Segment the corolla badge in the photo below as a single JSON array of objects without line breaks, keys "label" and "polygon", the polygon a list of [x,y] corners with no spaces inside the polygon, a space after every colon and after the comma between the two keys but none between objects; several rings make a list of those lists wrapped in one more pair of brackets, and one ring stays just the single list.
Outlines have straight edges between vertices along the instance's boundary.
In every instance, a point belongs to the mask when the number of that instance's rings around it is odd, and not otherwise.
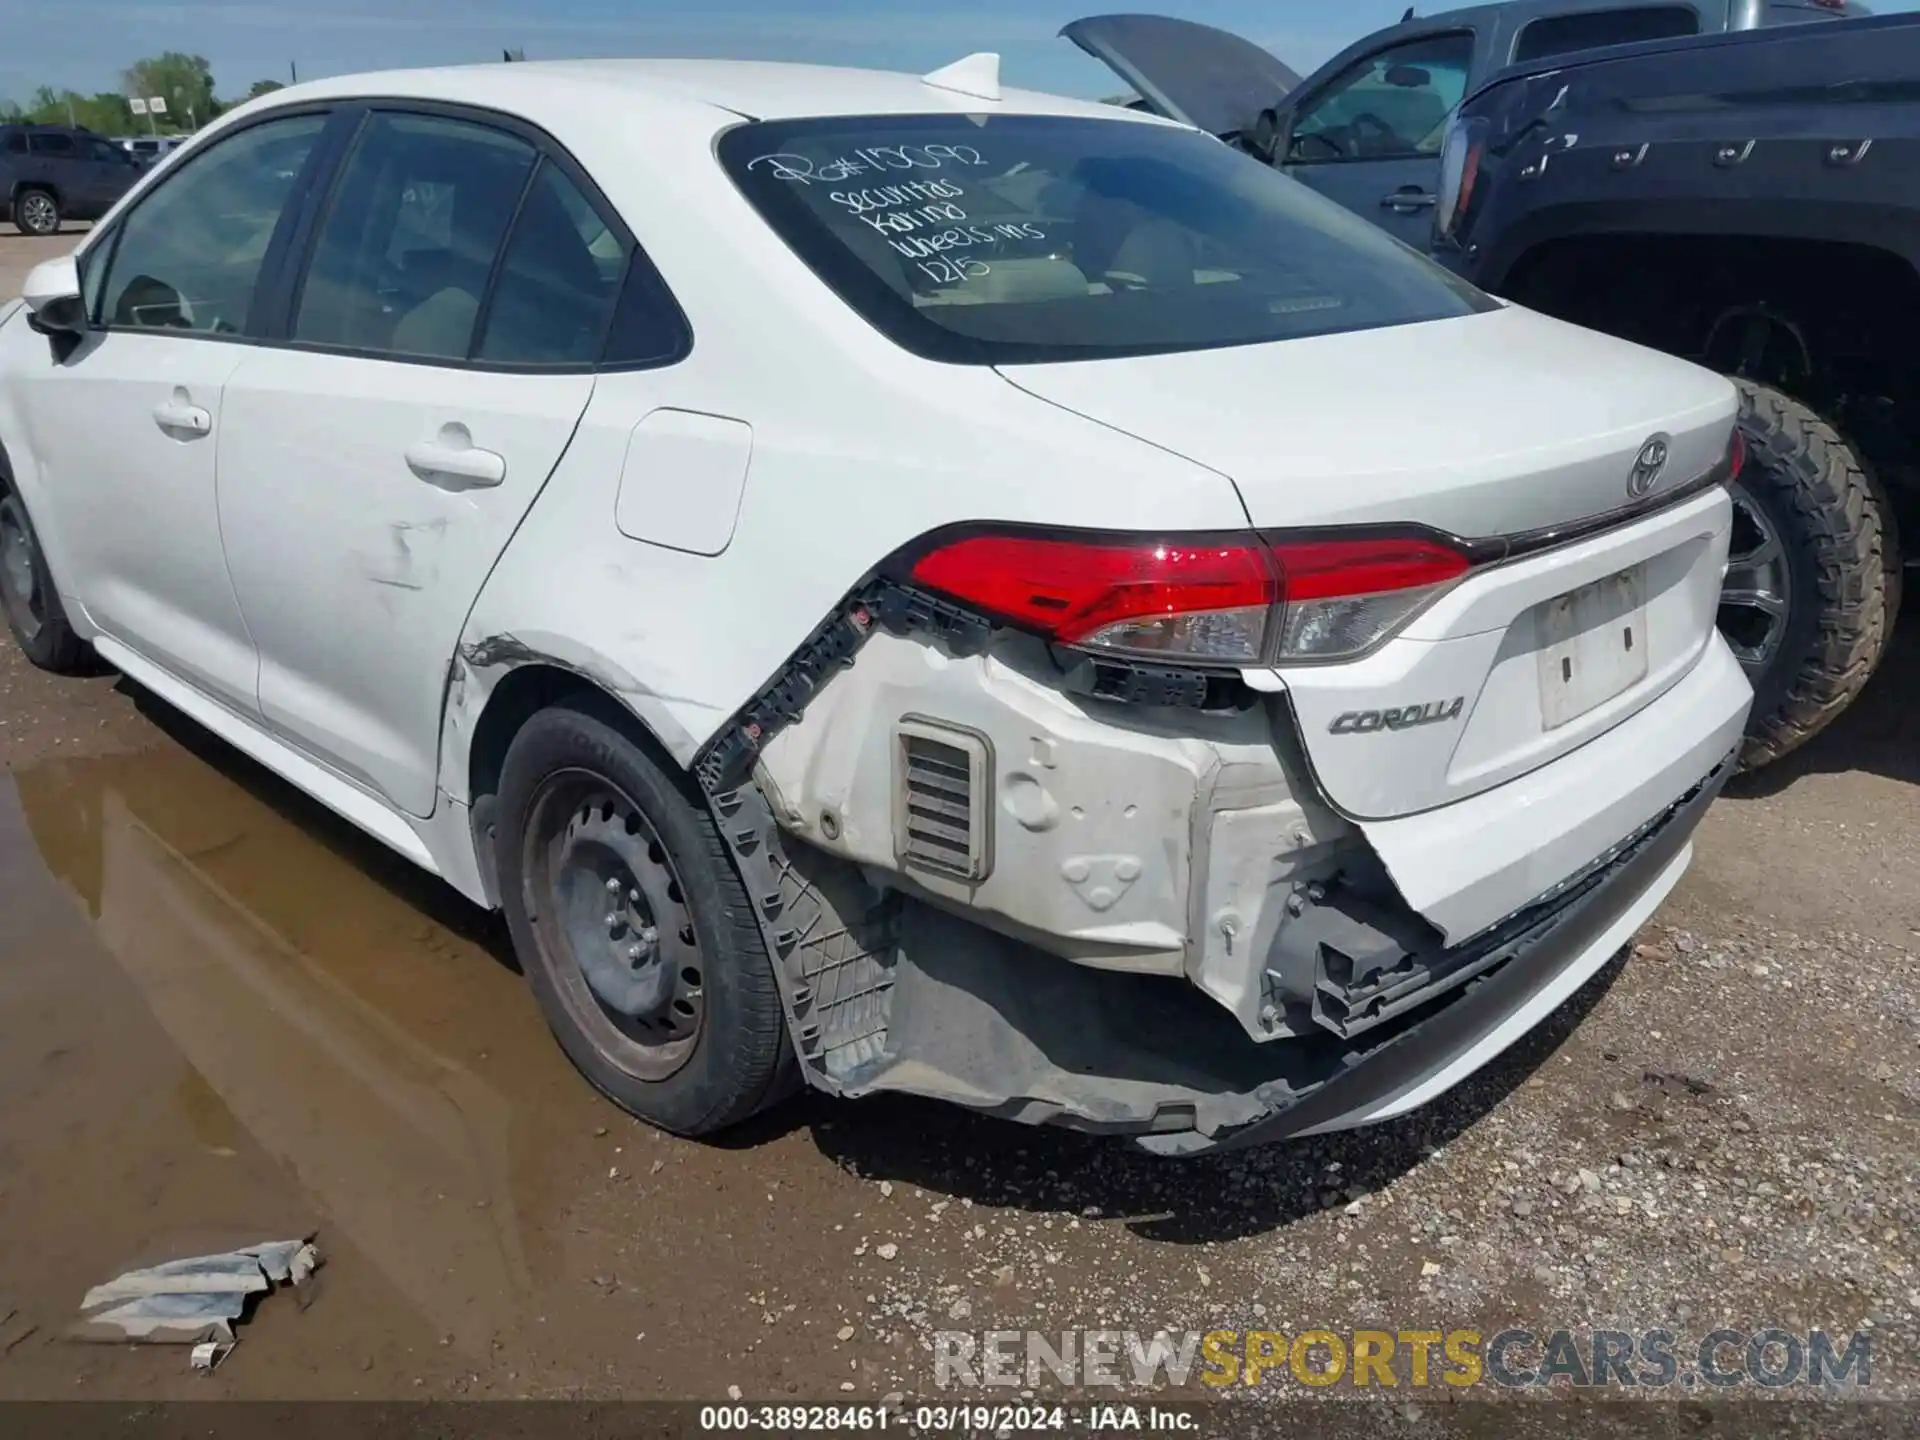
[{"label": "corolla badge", "polygon": [[1642,499],[1653,492],[1663,475],[1670,457],[1670,441],[1666,435],[1655,435],[1646,442],[1637,455],[1627,483],[1627,493],[1631,499]]},{"label": "corolla badge", "polygon": [[1437,701],[1384,710],[1348,712],[1337,717],[1329,727],[1329,733],[1335,735],[1366,735],[1383,731],[1398,732],[1458,720],[1464,712],[1465,696],[1460,696],[1448,701]]}]

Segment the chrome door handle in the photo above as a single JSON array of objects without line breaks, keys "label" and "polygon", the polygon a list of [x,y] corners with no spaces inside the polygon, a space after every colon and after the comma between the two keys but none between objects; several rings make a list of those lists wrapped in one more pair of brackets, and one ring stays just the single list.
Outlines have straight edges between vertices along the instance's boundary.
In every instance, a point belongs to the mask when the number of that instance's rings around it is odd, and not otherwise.
[{"label": "chrome door handle", "polygon": [[155,422],[161,429],[170,433],[181,432],[194,436],[210,434],[212,427],[212,415],[206,408],[192,404],[188,392],[182,387],[176,387],[170,398],[157,404],[152,411]]},{"label": "chrome door handle", "polygon": [[1400,213],[1410,214],[1422,209],[1434,208],[1437,204],[1437,195],[1414,188],[1406,188],[1389,194],[1382,199],[1381,204]]},{"label": "chrome door handle", "polygon": [[466,426],[454,424],[443,427],[435,440],[414,443],[405,450],[407,465],[422,479],[439,485],[449,479],[465,483],[454,488],[494,487],[504,482],[507,462],[499,453],[475,447]]}]

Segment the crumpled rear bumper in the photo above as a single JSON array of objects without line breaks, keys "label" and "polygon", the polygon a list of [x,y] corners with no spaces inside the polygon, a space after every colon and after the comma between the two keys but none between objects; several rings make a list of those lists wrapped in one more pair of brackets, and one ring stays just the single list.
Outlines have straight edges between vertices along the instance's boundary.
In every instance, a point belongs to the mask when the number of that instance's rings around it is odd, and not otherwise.
[{"label": "crumpled rear bumper", "polygon": [[1730,752],[1703,780],[1576,882],[1474,943],[1477,978],[1351,1040],[1329,1033],[1257,1045],[1219,1007],[1179,980],[1096,972],[1050,959],[927,906],[915,906],[895,983],[887,1058],[849,1078],[843,1093],[903,1092],[930,1096],[1010,1119],[1129,1136],[1156,1154],[1184,1155],[1375,1123],[1415,1109],[1466,1078],[1531,1030],[1615,956],[1665,899],[1691,860],[1691,835],[1736,766]]}]

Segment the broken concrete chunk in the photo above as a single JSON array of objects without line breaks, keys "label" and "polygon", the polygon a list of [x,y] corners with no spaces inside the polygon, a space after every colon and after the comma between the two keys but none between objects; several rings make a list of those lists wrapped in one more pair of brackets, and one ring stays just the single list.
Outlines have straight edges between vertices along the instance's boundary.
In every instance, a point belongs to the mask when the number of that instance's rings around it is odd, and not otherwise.
[{"label": "broken concrete chunk", "polygon": [[[81,1304],[81,1316],[70,1332],[75,1339],[113,1343],[126,1342],[194,1345],[193,1368],[211,1371],[234,1342],[233,1322],[242,1318],[251,1297],[282,1285],[299,1286],[307,1282],[321,1261],[317,1250],[309,1238],[265,1243],[221,1254],[184,1258],[128,1272],[88,1291]],[[202,1365],[203,1352],[212,1358]]]}]

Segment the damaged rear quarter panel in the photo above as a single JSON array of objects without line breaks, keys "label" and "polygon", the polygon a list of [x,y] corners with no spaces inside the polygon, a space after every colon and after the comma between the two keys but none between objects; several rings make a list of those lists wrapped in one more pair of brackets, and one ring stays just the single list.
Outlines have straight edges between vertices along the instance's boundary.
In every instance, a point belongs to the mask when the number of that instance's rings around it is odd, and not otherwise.
[{"label": "damaged rear quarter panel", "polygon": [[[480,715],[501,678],[534,659],[578,672],[631,707],[678,762],[685,765],[734,713],[774,678],[801,644],[876,564],[913,539],[948,525],[982,519],[1051,526],[1103,525],[1152,531],[1238,528],[1246,517],[1227,478],[1026,396],[988,370],[938,366],[906,356],[872,333],[801,334],[779,305],[743,328],[737,300],[722,308],[696,289],[682,297],[698,338],[693,355],[667,369],[602,375],[565,457],[479,595],[450,664],[440,785],[454,800],[469,800],[469,750]],[[628,537],[614,522],[634,428],[662,407],[737,417],[754,427],[751,467],[732,542],[709,557]],[[809,363],[796,367],[783,358],[804,351]]]},{"label": "damaged rear quarter panel", "polygon": [[[762,753],[759,777],[783,828],[812,845],[886,878],[886,883],[1081,967],[1191,980],[1260,1040],[1276,1038],[1276,1027],[1262,1022],[1267,956],[1293,885],[1331,871],[1356,834],[1316,800],[1279,744],[1270,707],[1220,714],[1083,700],[1060,691],[1043,645],[1006,635],[985,655],[955,658],[923,638],[879,634],[819,692],[802,719],[774,737]],[[904,720],[978,735],[986,743],[989,869],[981,880],[962,880],[901,859],[895,754]]]}]

